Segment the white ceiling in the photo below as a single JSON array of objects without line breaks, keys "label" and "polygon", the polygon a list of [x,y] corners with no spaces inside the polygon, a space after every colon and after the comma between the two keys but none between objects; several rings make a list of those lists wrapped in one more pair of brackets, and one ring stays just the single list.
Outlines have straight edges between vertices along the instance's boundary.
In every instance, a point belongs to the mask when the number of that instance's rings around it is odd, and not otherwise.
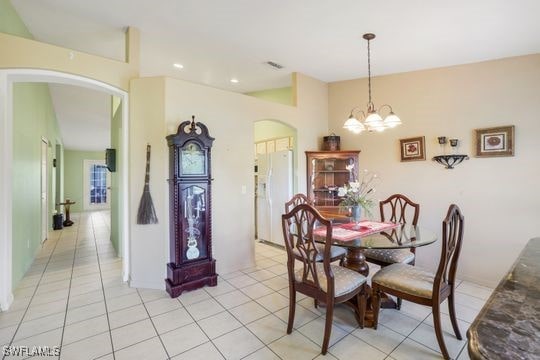
[{"label": "white ceiling", "polygon": [[[286,86],[290,83],[290,72],[297,71],[328,82],[367,76],[366,45],[362,33],[373,32],[378,36],[372,44],[372,72],[377,75],[439,67],[540,52],[540,0],[456,0],[452,1],[398,0],[375,1],[359,0],[235,0],[227,1],[205,0],[91,0],[11,0],[31,32],[39,40],[119,59],[123,58],[123,32],[127,26],[135,26],[141,31],[141,76],[166,75],[233,91],[244,92]],[[269,60],[283,64],[285,69],[277,71],[262,64]],[[174,62],[184,64],[183,71],[172,68]],[[231,76],[239,79],[239,84],[230,84]]]},{"label": "white ceiling", "polygon": [[[139,28],[141,35],[141,76],[168,76],[238,92],[244,92],[289,86],[291,72],[300,72],[327,82],[367,77],[366,43],[361,34],[372,32],[378,36],[372,43],[372,75],[379,75],[455,65],[540,52],[540,0],[456,0],[452,1],[398,0],[373,1],[363,0],[160,0],[156,1],[142,0],[11,0],[22,19],[37,40],[121,60],[124,56],[124,32],[127,26]],[[97,134],[90,136],[99,128],[104,128],[103,107],[97,104],[97,94],[84,98],[87,90],[71,91],[52,86],[52,94],[67,148],[105,148],[106,144],[97,142],[110,136]],[[282,64],[285,69],[275,70],[263,64],[269,60]],[[184,70],[174,69],[173,63],[183,63]],[[239,79],[237,85],[230,82],[232,77]]]},{"label": "white ceiling", "polygon": [[111,111],[111,95],[101,92],[76,86],[59,84],[49,84],[53,104],[63,140],[64,148],[72,150],[99,151],[103,151],[110,146],[110,141],[111,137],[110,132],[111,125],[110,121]]}]

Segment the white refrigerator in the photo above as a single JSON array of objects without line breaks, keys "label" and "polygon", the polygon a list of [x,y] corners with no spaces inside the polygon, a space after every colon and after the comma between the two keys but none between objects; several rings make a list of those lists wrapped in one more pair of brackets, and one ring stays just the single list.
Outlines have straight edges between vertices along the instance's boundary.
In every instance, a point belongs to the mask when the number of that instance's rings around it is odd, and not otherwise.
[{"label": "white refrigerator", "polygon": [[293,171],[292,150],[285,150],[266,154],[259,154],[257,157],[257,192],[256,196],[257,216],[257,235],[258,239],[284,246],[284,242],[281,221],[281,216],[284,212],[284,204],[293,196]]}]

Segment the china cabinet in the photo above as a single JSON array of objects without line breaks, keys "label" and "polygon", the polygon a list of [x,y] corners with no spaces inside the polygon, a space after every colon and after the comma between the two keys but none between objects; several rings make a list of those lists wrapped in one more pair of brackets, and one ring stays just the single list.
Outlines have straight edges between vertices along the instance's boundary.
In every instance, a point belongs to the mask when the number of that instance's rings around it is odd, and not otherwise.
[{"label": "china cabinet", "polygon": [[323,215],[340,216],[347,216],[344,210],[340,210],[339,205],[342,198],[338,196],[338,189],[347,183],[358,179],[359,156],[360,150],[350,150],[348,151],[306,151],[307,173],[307,193],[308,197],[313,204]]}]

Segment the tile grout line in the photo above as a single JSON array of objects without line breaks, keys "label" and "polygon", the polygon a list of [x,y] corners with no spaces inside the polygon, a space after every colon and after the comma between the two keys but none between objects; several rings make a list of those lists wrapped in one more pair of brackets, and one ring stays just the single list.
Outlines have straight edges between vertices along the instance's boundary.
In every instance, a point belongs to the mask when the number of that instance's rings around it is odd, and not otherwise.
[{"label": "tile grout line", "polygon": [[[167,359],[170,359],[171,357],[162,339],[161,338],[152,318],[141,295],[138,288],[136,288],[136,292],[138,295],[145,310],[157,336],[167,356]],[[150,339],[146,339],[142,341],[146,341]],[[158,316],[162,314],[159,314],[155,316]],[[178,303],[181,303],[178,301],[177,299]],[[170,311],[174,311],[176,310],[172,310]],[[134,345],[129,345],[132,346]]]},{"label": "tile grout line", "polygon": [[[457,353],[456,359],[459,359],[463,352],[466,351],[468,352],[468,339],[467,341],[466,339],[465,344],[458,354]],[[468,353],[467,354],[468,356]]]},{"label": "tile grout line", "polygon": [[101,284],[101,288],[103,292],[103,296],[105,308],[105,313],[107,320],[109,337],[111,345],[113,360],[115,360],[115,352],[110,323],[109,313],[107,304],[107,300],[105,294],[105,288],[103,282],[99,252],[99,248],[98,247],[95,233],[94,222],[93,213],[90,217],[92,226],[93,240],[96,251],[97,257],[97,263],[99,271],[99,275]]},{"label": "tile grout line", "polygon": [[[200,288],[211,297],[210,298],[218,303],[224,310],[212,315],[196,320],[186,307],[182,304],[181,304],[188,314],[192,319],[197,326],[209,340],[208,342],[210,342],[225,360],[227,358],[215,344],[213,340],[219,338],[239,329],[243,327],[257,338],[264,346],[254,351],[255,352],[267,346],[263,341],[259,338],[245,325],[229,311],[229,309],[225,308],[214,295],[208,293],[204,287]],[[242,325],[237,328],[220,335],[212,339],[210,337],[199,324],[198,322],[216,315],[217,315],[226,312],[230,315],[237,321]],[[185,353],[206,343],[206,342],[200,344],[175,355],[176,356]],[[235,289],[216,296],[219,296],[227,294],[233,291],[237,291],[241,290],[230,284]],[[189,325],[191,324],[187,324],[176,329],[178,329]],[[252,354],[253,352],[243,357],[243,358]],[[224,278],[223,281],[228,283]],[[250,301],[254,301],[252,298]],[[158,336],[162,336],[159,333]],[[270,348],[269,350],[273,352]],[[241,306],[242,304],[237,305]]]},{"label": "tile grout line", "polygon": [[62,359],[62,350],[64,337],[67,320],[69,306],[69,302],[71,291],[71,287],[73,280],[73,272],[75,265],[76,260],[77,246],[79,239],[80,228],[80,224],[78,224],[77,229],[74,246],[73,253],[73,257],[71,271],[71,275],[69,279],[69,284],[66,304],[64,318],[59,347],[60,345],[60,353],[58,359]]},{"label": "tile grout line", "polygon": [[[223,311],[213,315],[211,315],[205,318],[197,320],[194,317],[187,308],[187,307],[182,304],[182,305],[186,311],[186,312],[192,319],[196,325],[201,331],[209,340],[209,341],[223,358],[223,359],[227,359],[227,358],[217,346],[200,325],[198,322],[199,321],[203,320],[212,316],[222,313]],[[184,351],[179,354],[174,355],[176,356],[182,354],[195,348],[206,343],[206,342],[203,343],[198,345]],[[214,300],[217,301],[211,294],[207,294]],[[226,310],[218,301],[218,304],[224,308],[226,312]],[[177,297],[176,299],[181,303]],[[202,289],[206,292],[203,287]],[[186,326],[190,324],[185,325]]]},{"label": "tile grout line", "polygon": [[[431,349],[423,344],[416,342],[414,339],[410,338],[410,335],[420,327],[423,322],[424,321],[428,318],[431,313],[430,313],[411,331],[408,334],[404,339],[389,352],[388,356],[392,356],[390,355],[402,344],[408,339],[417,343],[429,349]],[[408,315],[402,314],[406,316]],[[409,317],[413,319],[415,318]],[[388,328],[391,330],[393,329]]]},{"label": "tile grout line", "polygon": [[[275,311],[271,311],[267,308],[262,305],[254,299],[250,298],[250,301],[253,301],[262,307],[267,311],[269,311],[269,314],[262,317],[251,322],[247,324],[243,324],[239,319],[226,308],[224,309],[234,318],[245,328],[259,340],[263,345],[267,348],[274,354],[279,358],[282,359],[279,355],[274,352],[268,345],[277,341],[291,334],[285,334],[274,340],[270,343],[266,344],[254,333],[246,326],[270,315],[273,315],[281,321],[286,325],[288,324],[274,314],[276,311],[280,311],[286,307],[280,309]],[[204,289],[210,296],[222,306],[217,297],[223,295],[227,294],[233,291],[241,291],[242,288],[236,286],[232,284],[227,280],[223,279],[222,281],[224,281],[236,289],[215,296],[210,293]],[[298,330],[298,328],[294,328],[294,330],[298,331],[300,335],[304,337],[309,341],[313,343],[318,346],[318,344]],[[255,280],[259,283],[265,286],[261,280],[256,279],[243,271],[239,269],[238,271],[247,276]],[[274,291],[266,295],[262,296],[263,297],[276,293],[282,296],[284,296],[278,292],[281,290],[276,290],[269,288]],[[230,331],[215,338],[217,339],[239,329],[241,327]],[[318,317],[312,320],[307,323],[302,325],[303,326],[323,316],[319,314]],[[280,275],[276,275],[268,279],[264,280],[265,281],[279,277],[281,277]],[[260,348],[253,352],[243,357],[244,358],[258,351],[263,348]],[[255,271],[265,270],[268,268],[263,268]],[[250,284],[252,285],[247,285],[243,288],[248,287],[255,284]],[[304,307],[302,305],[297,303],[297,306]],[[242,303],[237,306],[243,305]],[[208,317],[214,316],[215,314]],[[309,309],[305,309],[309,311]]]},{"label": "tile grout line", "polygon": [[[250,301],[253,301],[265,309],[265,310],[271,312],[267,315],[266,315],[247,324],[242,323],[239,318],[238,318],[228,309],[224,307],[225,311],[241,324],[241,327],[235,329],[221,335],[215,338],[216,339],[226,335],[243,327],[259,340],[263,345],[264,346],[242,357],[242,359],[262,349],[263,348],[267,348],[274,354],[279,358],[282,359],[279,355],[274,352],[268,345],[247,327],[247,325],[259,320],[270,315],[273,315],[277,317],[277,316],[273,314],[275,313],[270,311],[265,307],[260,304],[254,299],[250,299]],[[209,293],[204,289],[210,296],[213,299],[218,302],[219,305],[222,306],[217,297],[218,296],[226,294],[231,292],[228,292],[215,296]],[[221,281],[224,281],[235,288],[239,291],[242,291],[238,288],[231,284],[227,281],[224,279]],[[213,343],[212,338],[211,340],[212,342],[218,351],[223,355],[217,346]],[[278,293],[279,295],[278,291],[274,291],[271,293],[267,295],[269,295],[274,293]],[[273,341],[272,342],[276,341],[282,338],[283,336],[282,336],[277,339]],[[237,305],[240,306],[244,304],[242,304]],[[281,322],[282,320],[278,318]],[[289,334],[285,334],[284,336],[285,336]],[[256,281],[260,282],[259,280]],[[212,315],[213,316],[217,314]],[[225,355],[224,358],[226,358]]]},{"label": "tile grout line", "polygon": [[[44,268],[43,269],[41,275],[32,295],[30,301],[26,307],[26,308],[22,316],[17,325],[17,327],[9,343],[10,347],[13,343],[23,321],[30,307],[34,297],[36,294],[38,288],[45,272],[51,260],[53,254],[62,236],[61,232],[59,236],[55,241],[53,249],[50,253],[47,261]],[[4,360],[7,355],[3,355],[2,360]],[[41,244],[42,250],[43,248],[43,244]]]}]

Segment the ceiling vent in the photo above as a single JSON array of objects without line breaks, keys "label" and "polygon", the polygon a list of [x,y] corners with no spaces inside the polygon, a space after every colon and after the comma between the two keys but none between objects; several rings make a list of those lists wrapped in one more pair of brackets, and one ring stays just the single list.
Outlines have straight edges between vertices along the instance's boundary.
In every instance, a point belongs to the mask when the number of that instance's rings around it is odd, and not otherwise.
[{"label": "ceiling vent", "polygon": [[271,67],[276,70],[280,70],[284,68],[284,66],[275,62],[271,61],[267,61],[265,64],[269,65]]}]

